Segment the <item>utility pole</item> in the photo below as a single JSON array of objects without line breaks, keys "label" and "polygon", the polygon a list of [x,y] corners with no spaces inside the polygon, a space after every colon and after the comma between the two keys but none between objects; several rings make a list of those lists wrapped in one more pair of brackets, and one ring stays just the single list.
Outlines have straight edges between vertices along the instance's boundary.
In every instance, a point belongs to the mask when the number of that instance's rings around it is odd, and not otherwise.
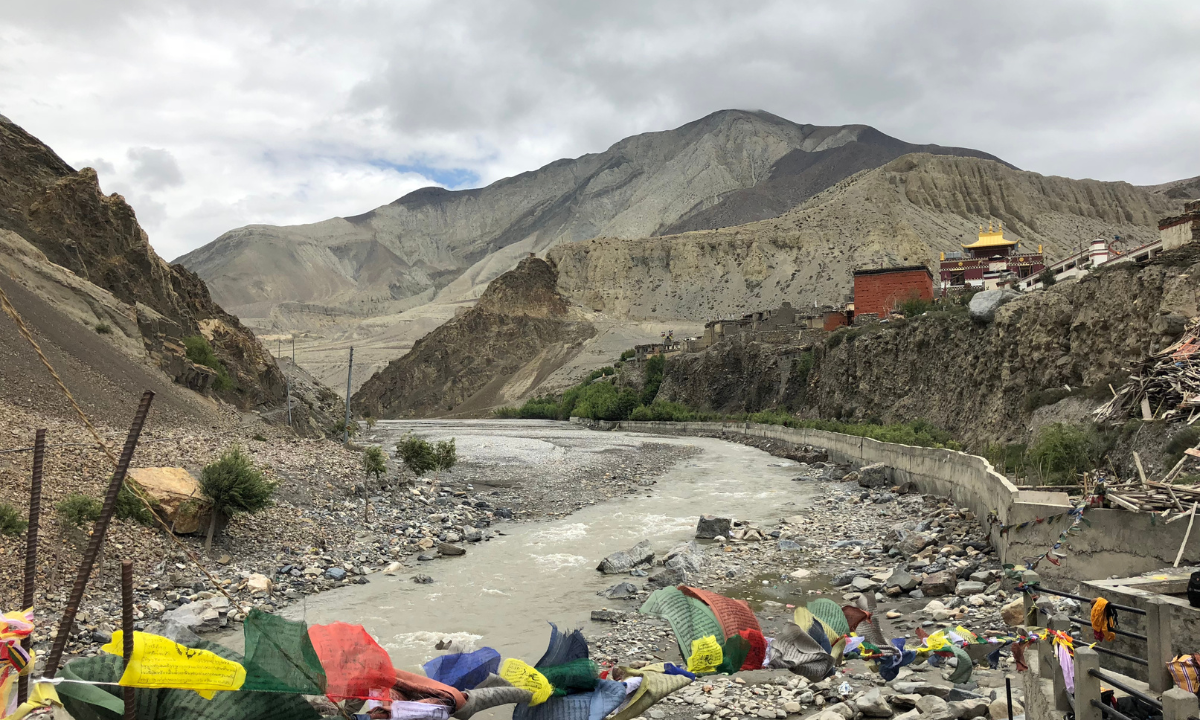
[{"label": "utility pole", "polygon": [[343,437],[343,444],[348,442],[351,413],[350,403],[351,395],[351,384],[353,364],[353,348],[351,345],[349,355],[349,360],[347,382],[347,386],[345,402],[346,409],[344,430]]},{"label": "utility pole", "polygon": [[[292,402],[290,394],[290,371],[287,380],[287,389],[288,415],[289,427],[292,427]],[[295,361],[295,336],[293,332],[291,340],[292,340],[292,347],[291,370],[294,370],[296,366]]]}]

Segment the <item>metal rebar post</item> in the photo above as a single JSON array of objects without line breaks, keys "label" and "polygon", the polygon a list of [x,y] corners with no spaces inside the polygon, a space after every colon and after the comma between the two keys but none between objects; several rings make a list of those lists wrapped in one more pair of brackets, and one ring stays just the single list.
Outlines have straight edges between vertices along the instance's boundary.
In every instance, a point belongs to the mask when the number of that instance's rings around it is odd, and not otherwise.
[{"label": "metal rebar post", "polygon": [[1173,659],[1171,625],[1171,607],[1160,597],[1152,597],[1147,599],[1146,611],[1147,665],[1149,687],[1153,692],[1161,693],[1171,688],[1173,683],[1166,666]]},{"label": "metal rebar post", "polygon": [[1099,669],[1099,655],[1094,649],[1081,645],[1075,648],[1074,668],[1076,720],[1102,720],[1102,713],[1091,704],[1091,700],[1101,700],[1101,686],[1099,677],[1089,671]]},{"label": "metal rebar post", "polygon": [[[27,530],[22,603],[21,610],[33,608],[35,601],[36,573],[43,468],[46,443],[46,429],[37,429],[35,435],[30,492],[29,513]],[[24,703],[28,699],[29,677],[21,675],[18,684],[18,704]],[[27,637],[22,640],[22,647],[29,651],[32,644],[32,637]]]},{"label": "metal rebar post", "polygon": [[[122,609],[122,630],[123,650],[122,654],[125,668],[130,662],[133,654],[134,644],[133,583],[133,562],[129,560],[123,560],[121,569]],[[137,715],[136,708],[135,691],[133,687],[122,687],[125,720],[136,720]]]},{"label": "metal rebar post", "polygon": [[1011,678],[1006,675],[1005,680],[1007,710],[1008,720],[1014,720],[1014,716],[1011,683]]},{"label": "metal rebar post", "polygon": [[67,603],[60,621],[43,673],[47,679],[55,676],[92,570],[105,537],[115,506],[116,498],[129,467],[154,396],[153,392],[145,391],[141,399],[105,496],[100,517],[95,523]]}]

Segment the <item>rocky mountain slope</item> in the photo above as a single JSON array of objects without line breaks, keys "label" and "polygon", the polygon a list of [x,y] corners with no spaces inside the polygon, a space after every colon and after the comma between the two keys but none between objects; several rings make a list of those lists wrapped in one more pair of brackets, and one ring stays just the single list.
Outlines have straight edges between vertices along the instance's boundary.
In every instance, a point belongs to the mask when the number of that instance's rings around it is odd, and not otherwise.
[{"label": "rocky mountain slope", "polygon": [[[28,316],[33,329],[93,374],[118,385],[136,400],[145,377],[126,387],[117,379],[145,374],[143,369],[131,370],[124,365],[137,364],[165,370],[170,378],[189,385],[207,373],[184,358],[183,337],[204,335],[231,378],[231,387],[216,394],[243,409],[267,409],[285,401],[285,379],[272,358],[247,328],[213,302],[202,279],[181,266],[170,266],[155,254],[132,209],[119,194],[103,195],[93,169],[74,170],[45,145],[13,123],[0,119],[0,267],[21,302],[17,309]],[[20,383],[34,380],[21,374],[7,378],[6,392],[21,396]],[[295,407],[307,426],[310,415]],[[8,348],[16,356],[23,352],[15,344]]]},{"label": "rocky mountain slope", "polygon": [[1109,266],[1080,279],[1061,282],[1044,291],[1029,293],[1001,307],[990,325],[974,322],[964,313],[932,313],[910,320],[841,332],[815,347],[812,368],[804,373],[800,347],[782,348],[757,344],[722,343],[702,353],[688,354],[668,363],[659,397],[725,413],[780,407],[814,418],[892,421],[927,420],[978,447],[991,442],[1024,442],[1041,421],[1088,419],[1088,411],[1111,396],[1108,386],[1122,384],[1132,363],[1176,340],[1186,319],[1200,315],[1200,248],[1185,246],[1141,267],[1132,263]]},{"label": "rocky mountain slope", "polygon": [[1096,237],[1121,236],[1128,247],[1157,239],[1157,220],[1177,210],[1181,201],[1124,183],[1047,177],[986,159],[912,153],[839,182],[777,218],[728,228],[638,239],[599,238],[555,247],[549,254],[559,269],[559,289],[568,299],[594,311],[629,319],[660,318],[713,319],[776,306],[785,299],[796,305],[835,304],[848,299],[854,268],[895,264],[933,263],[939,254],[975,240],[978,224],[1001,220],[1008,236],[1020,240],[1025,249],[1034,250],[1040,245],[1051,258],[1066,256]]},{"label": "rocky mountain slope", "polygon": [[[528,252],[542,253],[556,244],[602,236],[636,238],[681,230],[733,225],[774,216],[845,177],[913,151],[992,157],[978,151],[908,144],[862,125],[827,127],[797,124],[764,112],[722,111],[674,130],[642,134],[622,140],[604,152],[560,161],[479,189],[458,191],[427,187],[362,215],[291,227],[254,225],[228,232],[215,241],[177,259],[207,281],[219,302],[257,327],[282,303],[307,303],[355,314],[382,315],[429,301],[438,290],[442,299],[476,297],[489,280],[514,266]],[[278,328],[286,321],[286,312],[273,318]]]},{"label": "rocky mountain slope", "polygon": [[473,309],[459,315],[415,343],[411,351],[373,375],[351,398],[355,412],[382,418],[481,413],[525,395],[580,351],[583,342],[595,334],[594,326],[569,307],[556,290],[556,270],[550,263],[535,257],[526,257],[517,267],[492,281]]}]

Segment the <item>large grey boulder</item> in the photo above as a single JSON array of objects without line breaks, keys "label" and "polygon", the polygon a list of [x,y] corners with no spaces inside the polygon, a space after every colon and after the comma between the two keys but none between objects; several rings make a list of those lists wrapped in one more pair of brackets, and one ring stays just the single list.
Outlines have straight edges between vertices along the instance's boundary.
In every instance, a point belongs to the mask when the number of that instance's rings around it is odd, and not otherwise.
[{"label": "large grey boulder", "polygon": [[1020,293],[1007,289],[996,289],[981,292],[972,297],[968,307],[969,316],[977,322],[988,323],[993,321],[997,310],[1000,306],[1020,296]]},{"label": "large grey boulder", "polygon": [[874,488],[885,487],[890,485],[890,480],[888,476],[888,467],[882,463],[875,463],[860,468],[858,472],[858,484],[863,487]]},{"label": "large grey boulder", "polygon": [[622,574],[639,565],[647,564],[653,561],[654,555],[648,540],[643,540],[629,550],[615,552],[604,559],[596,569],[606,574]]},{"label": "large grey boulder", "polygon": [[174,624],[195,632],[211,631],[226,626],[228,622],[227,616],[231,606],[229,600],[222,595],[212,598],[189,603],[181,606],[164,614],[162,619],[165,624]]},{"label": "large grey boulder", "polygon": [[718,536],[728,537],[732,522],[730,518],[723,517],[719,517],[712,515],[702,515],[699,519],[696,530],[695,537],[703,539],[712,539]]}]

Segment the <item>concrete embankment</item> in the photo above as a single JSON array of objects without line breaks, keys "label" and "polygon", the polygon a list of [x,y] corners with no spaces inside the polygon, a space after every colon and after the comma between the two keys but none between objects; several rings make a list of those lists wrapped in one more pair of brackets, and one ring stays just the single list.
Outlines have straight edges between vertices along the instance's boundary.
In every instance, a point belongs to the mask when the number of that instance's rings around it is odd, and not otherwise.
[{"label": "concrete embankment", "polygon": [[[621,430],[659,434],[741,436],[823,448],[833,460],[860,466],[883,462],[894,485],[910,484],[919,492],[952,498],[959,506],[970,509],[987,530],[1003,563],[1020,564],[1041,556],[1055,544],[1072,519],[1059,516],[1071,508],[1067,495],[1060,492],[1021,490],[994,469],[986,459],[958,451],[893,444],[860,437],[811,429],[743,423],[680,423],[624,421],[615,425]],[[1133,575],[1172,565],[1185,535],[1186,522],[1167,525],[1150,514],[1089,507],[1077,532],[1063,539],[1059,550],[1065,557],[1058,566],[1042,561],[1038,572],[1044,576],[1080,580]],[[1183,564],[1200,564],[1200,536],[1184,548]],[[1025,528],[1012,527],[1002,533],[1001,528],[1033,521]]]}]

